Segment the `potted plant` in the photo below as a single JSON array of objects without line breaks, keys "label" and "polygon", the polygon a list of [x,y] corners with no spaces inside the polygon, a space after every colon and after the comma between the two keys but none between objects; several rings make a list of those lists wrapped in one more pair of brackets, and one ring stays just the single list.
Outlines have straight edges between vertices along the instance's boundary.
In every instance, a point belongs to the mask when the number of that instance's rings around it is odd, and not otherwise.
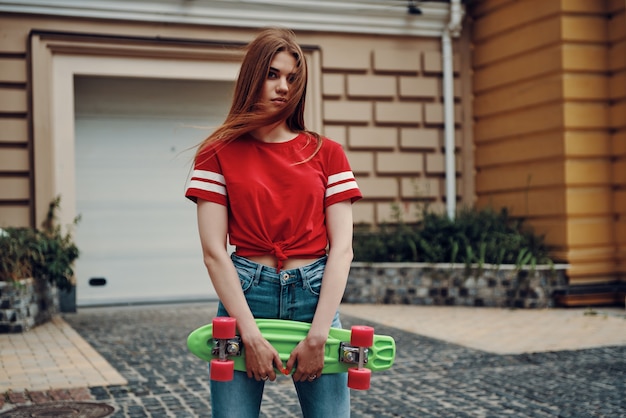
[{"label": "potted plant", "polygon": [[[56,213],[60,205],[60,198],[56,197],[50,204],[46,218],[39,229],[27,227],[8,227],[0,230],[0,332],[20,332],[49,319],[59,308],[58,292],[71,293],[74,288],[74,280],[73,265],[79,254],[70,231],[64,232],[61,226],[57,224]],[[78,218],[74,220],[74,225],[78,223]]]},{"label": "potted plant", "polygon": [[511,216],[506,208],[496,211],[490,208],[462,208],[452,220],[446,214],[429,211],[426,206],[419,215],[420,221],[412,224],[404,222],[399,209],[395,206],[393,221],[375,227],[368,225],[356,226],[354,234],[354,260],[344,302],[393,303],[443,305],[530,307],[546,307],[554,305],[554,296],[566,289],[565,264],[555,264],[550,255],[551,248],[544,243],[544,237],[535,233],[522,219]]}]

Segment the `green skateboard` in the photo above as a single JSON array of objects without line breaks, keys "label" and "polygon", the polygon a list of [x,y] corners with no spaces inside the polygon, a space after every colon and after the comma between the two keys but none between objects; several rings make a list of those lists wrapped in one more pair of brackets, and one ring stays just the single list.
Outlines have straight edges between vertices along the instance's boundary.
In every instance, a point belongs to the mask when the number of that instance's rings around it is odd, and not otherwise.
[{"label": "green skateboard", "polygon": [[[374,328],[363,326],[355,326],[350,330],[331,328],[325,348],[325,358],[322,373],[348,373],[348,387],[355,389],[369,389],[371,372],[389,369],[393,364],[395,356],[395,341],[391,336],[374,335]],[[211,363],[211,379],[218,381],[232,381],[234,370],[246,372],[245,350],[240,337],[236,335],[236,319],[227,317],[215,317],[212,324],[202,326],[191,333],[187,341],[188,348],[196,356]],[[258,319],[257,324],[262,334],[277,350],[284,364],[299,342],[305,338],[310,328],[310,323],[284,320]],[[283,369],[280,373],[289,373]]]}]

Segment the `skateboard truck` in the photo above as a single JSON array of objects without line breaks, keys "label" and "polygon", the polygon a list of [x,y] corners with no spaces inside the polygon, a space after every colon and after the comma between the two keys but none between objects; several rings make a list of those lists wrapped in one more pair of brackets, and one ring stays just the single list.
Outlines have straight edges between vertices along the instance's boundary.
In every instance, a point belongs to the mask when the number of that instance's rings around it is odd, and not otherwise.
[{"label": "skateboard truck", "polygon": [[213,337],[215,341],[214,349],[218,358],[210,361],[210,379],[217,381],[229,381],[234,379],[234,361],[227,358],[232,350],[238,350],[240,343],[235,343],[236,335],[236,319],[228,317],[217,317],[213,319]]},{"label": "skateboard truck", "polygon": [[[350,344],[349,357],[356,358],[357,367],[348,369],[348,387],[353,389],[362,390],[366,390],[370,388],[371,370],[363,367],[367,360],[367,349],[373,345],[374,333],[374,328],[367,326],[352,326],[351,331]],[[346,354],[344,350],[343,354]]]},{"label": "skateboard truck", "polygon": [[363,363],[367,365],[368,359],[369,348],[362,350],[358,347],[354,347],[346,342],[342,342],[340,345],[340,354],[339,356],[340,362],[348,364],[359,364],[360,357],[363,357]]},{"label": "skateboard truck", "polygon": [[225,355],[229,357],[242,355],[242,342],[241,337],[237,336],[230,339],[214,339],[213,347],[211,352],[213,356],[220,357],[220,351],[224,348]]}]

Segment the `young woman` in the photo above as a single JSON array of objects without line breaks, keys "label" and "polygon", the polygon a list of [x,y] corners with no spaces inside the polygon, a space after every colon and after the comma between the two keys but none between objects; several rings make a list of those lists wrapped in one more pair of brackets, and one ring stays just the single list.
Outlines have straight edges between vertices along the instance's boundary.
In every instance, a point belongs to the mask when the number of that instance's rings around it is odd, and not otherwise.
[{"label": "young woman", "polygon": [[[236,84],[232,106],[224,123],[199,146],[186,196],[197,203],[197,216],[204,261],[219,298],[218,316],[233,316],[246,349],[246,372],[236,372],[232,382],[210,382],[213,417],[258,417],[265,380],[276,380],[275,368],[293,371],[293,379],[305,417],[348,417],[350,412],[346,374],[322,374],[324,347],[330,326],[340,327],[338,308],[344,292],[352,257],[352,203],[362,197],[342,147],[339,144],[306,129],[303,117],[307,77],[306,61],[292,31],[277,28],[263,30],[248,46]],[[277,352],[262,336],[255,322],[255,317],[304,321],[312,324],[307,337],[296,347],[287,363],[283,365]],[[226,248],[227,234],[236,251],[229,257]]]}]

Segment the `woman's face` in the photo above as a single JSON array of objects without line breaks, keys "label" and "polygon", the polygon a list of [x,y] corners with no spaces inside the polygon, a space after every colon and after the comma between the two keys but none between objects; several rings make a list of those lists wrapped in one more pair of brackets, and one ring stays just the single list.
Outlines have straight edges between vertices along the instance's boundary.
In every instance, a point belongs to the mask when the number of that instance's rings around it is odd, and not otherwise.
[{"label": "woman's face", "polygon": [[289,53],[285,51],[277,52],[271,61],[269,70],[264,83],[261,99],[260,100],[264,107],[271,110],[278,110],[285,106],[290,96],[291,87],[297,70],[296,64],[296,59]]}]

